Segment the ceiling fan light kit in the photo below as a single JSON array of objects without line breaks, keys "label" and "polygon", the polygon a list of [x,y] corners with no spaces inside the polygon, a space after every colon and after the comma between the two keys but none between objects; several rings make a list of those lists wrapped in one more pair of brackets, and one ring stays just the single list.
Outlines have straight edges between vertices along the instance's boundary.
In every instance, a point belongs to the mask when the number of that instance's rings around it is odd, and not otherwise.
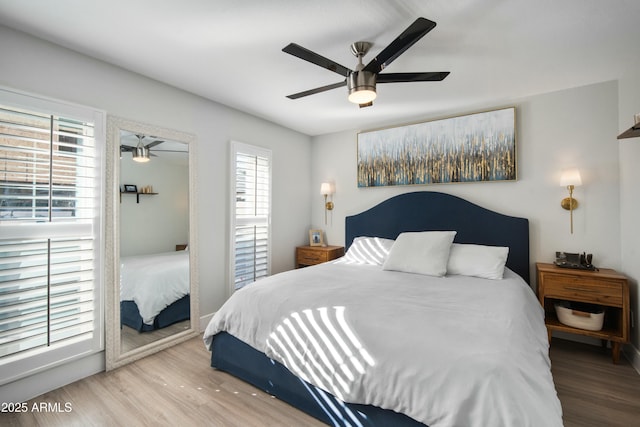
[{"label": "ceiling fan light kit", "polygon": [[132,156],[134,161],[142,163],[150,161],[149,153],[149,149],[140,143],[132,152]]},{"label": "ceiling fan light kit", "polygon": [[361,60],[371,47],[371,43],[362,41],[356,42],[351,45],[351,52],[359,59],[355,70],[351,70],[333,61],[294,43],[290,43],[282,51],[341,75],[346,79],[340,82],[286,96],[291,99],[295,99],[341,87],[346,85],[348,90],[348,101],[359,104],[360,108],[373,105],[373,100],[377,97],[376,83],[388,83],[430,81],[440,81],[447,77],[449,72],[394,73],[388,74],[378,74],[383,70],[393,61],[435,27],[436,23],[421,16],[365,66]]},{"label": "ceiling fan light kit", "polygon": [[150,152],[152,148],[164,142],[163,140],[156,140],[152,142],[145,145],[142,140],[147,136],[143,135],[135,134],[138,139],[138,143],[135,147],[127,145],[121,144],[120,149],[120,153],[127,152],[132,152],[132,159],[137,162],[141,163],[150,162],[150,156],[156,156]]},{"label": "ceiling fan light kit", "polygon": [[376,88],[376,74],[364,71],[356,71],[351,73],[348,79],[348,100],[353,103],[360,105],[370,103],[377,97]]}]

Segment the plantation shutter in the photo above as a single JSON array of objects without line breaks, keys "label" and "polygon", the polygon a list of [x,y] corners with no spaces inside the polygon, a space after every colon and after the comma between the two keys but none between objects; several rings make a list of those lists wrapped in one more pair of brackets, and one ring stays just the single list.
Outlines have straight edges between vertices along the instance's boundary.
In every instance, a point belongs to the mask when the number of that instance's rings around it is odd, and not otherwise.
[{"label": "plantation shutter", "polygon": [[[103,114],[92,110],[0,90],[0,367],[11,367],[11,378],[20,377],[43,366],[102,348],[102,321],[99,247],[101,231],[100,210],[102,196],[101,157],[96,141],[96,125],[102,131]],[[36,108],[24,108],[29,104]]]},{"label": "plantation shutter", "polygon": [[234,186],[233,190],[234,200],[232,204],[233,214],[233,229],[232,244],[234,257],[233,262],[233,288],[238,289],[245,285],[270,274],[270,221],[271,205],[270,201],[271,173],[271,152],[260,148],[234,142],[232,151],[233,161],[232,169]]}]

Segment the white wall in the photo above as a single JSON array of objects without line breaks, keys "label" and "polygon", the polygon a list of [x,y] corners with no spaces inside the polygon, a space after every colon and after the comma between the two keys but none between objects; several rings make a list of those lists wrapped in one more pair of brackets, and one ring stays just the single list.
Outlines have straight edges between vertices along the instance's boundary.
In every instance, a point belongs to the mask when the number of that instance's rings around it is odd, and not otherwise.
[{"label": "white wall", "polygon": [[[535,277],[535,262],[552,262],[556,250],[593,253],[595,265],[619,269],[621,265],[620,245],[618,151],[617,136],[617,82],[607,82],[599,84],[521,99],[505,105],[485,106],[482,110],[512,105],[516,107],[518,178],[516,182],[475,183],[375,188],[357,188],[356,173],[356,149],[357,131],[353,131],[314,137],[312,151],[312,222],[315,227],[325,228],[329,244],[344,244],[344,216],[357,213],[395,194],[412,191],[439,191],[460,196],[482,206],[507,214],[530,218],[531,278]],[[560,170],[571,166],[579,167],[584,185],[575,189],[574,196],[581,204],[574,214],[574,234],[570,234],[568,212],[559,207],[561,199],[568,196],[567,190],[559,185]],[[318,190],[322,181],[334,181],[336,190],[330,224],[324,226],[323,201]],[[441,117],[425,117],[424,121]],[[466,114],[475,110],[456,112]]]},{"label": "white wall", "polygon": [[[159,156],[146,163],[135,162],[127,152],[120,161],[120,183],[137,185],[139,192],[143,187],[151,185],[156,195],[142,195],[138,196],[131,194],[121,194],[120,207],[121,222],[120,227],[120,256],[128,256],[159,253],[175,251],[176,244],[187,244],[189,235],[188,195],[189,181],[187,162],[176,162]],[[185,160],[189,154],[183,153]]]},{"label": "white wall", "polygon": [[[621,229],[622,270],[630,279],[631,308],[634,315],[634,325],[631,332],[634,348],[629,352],[637,370],[640,371],[640,330],[637,317],[640,304],[639,282],[640,278],[640,250],[638,246],[640,239],[640,225],[638,219],[640,211],[640,144],[640,137],[618,140],[620,157]],[[640,113],[640,70],[630,70],[619,82],[619,113],[618,128],[620,133],[632,126],[634,114]]]},{"label": "white wall", "polygon": [[[273,251],[272,270],[276,272],[294,268],[294,247],[304,242],[309,227],[310,209],[310,138],[305,135],[152,80],[7,28],[0,25],[0,56],[1,60],[0,85],[7,87],[106,110],[109,114],[195,134],[198,146],[198,207],[200,310],[203,315],[214,312],[227,298],[229,199],[228,157],[230,139],[266,147],[273,151],[273,204],[272,221]],[[105,367],[99,363],[92,363],[78,371],[79,362],[56,372],[55,376],[29,381],[41,387],[41,392],[74,380],[85,374],[99,371]],[[31,387],[14,383],[2,388],[13,398],[4,401],[18,401],[40,394]]]}]

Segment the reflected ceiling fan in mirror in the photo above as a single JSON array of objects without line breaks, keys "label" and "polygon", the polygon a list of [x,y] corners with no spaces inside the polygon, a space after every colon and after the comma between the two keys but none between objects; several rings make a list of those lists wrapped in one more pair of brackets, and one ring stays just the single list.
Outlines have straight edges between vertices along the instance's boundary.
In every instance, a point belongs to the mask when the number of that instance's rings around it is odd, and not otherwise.
[{"label": "reflected ceiling fan in mirror", "polygon": [[388,65],[435,27],[437,23],[421,17],[415,21],[401,34],[365,66],[362,60],[373,44],[367,42],[356,42],[351,45],[351,51],[359,61],[354,71],[292,42],[283,49],[284,52],[332,71],[346,78],[343,81],[290,95],[286,98],[295,99],[341,87],[346,85],[349,93],[348,97],[349,101],[358,104],[361,108],[373,105],[373,101],[376,97],[376,83],[385,83],[413,82],[428,81],[441,81],[448,76],[450,72],[428,72],[394,73],[380,74]]},{"label": "reflected ceiling fan in mirror", "polygon": [[134,161],[142,163],[150,161],[150,156],[156,156],[150,153],[150,149],[155,146],[164,142],[163,140],[156,140],[146,144],[143,143],[143,139],[147,136],[139,134],[135,134],[139,141],[136,147],[121,144],[120,148],[121,152],[131,152]]}]

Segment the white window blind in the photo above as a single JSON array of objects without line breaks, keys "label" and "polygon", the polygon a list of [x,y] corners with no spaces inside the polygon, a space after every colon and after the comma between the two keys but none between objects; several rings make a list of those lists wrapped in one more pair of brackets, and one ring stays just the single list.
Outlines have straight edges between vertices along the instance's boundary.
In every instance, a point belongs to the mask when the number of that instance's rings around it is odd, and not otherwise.
[{"label": "white window blind", "polygon": [[62,361],[102,348],[102,318],[100,276],[100,257],[102,181],[101,155],[103,138],[96,138],[96,128],[102,133],[104,115],[98,111],[0,90],[0,367],[10,369],[11,376],[0,380],[5,382]]},{"label": "white window blind", "polygon": [[270,150],[235,142],[232,145],[232,194],[234,198],[232,202],[232,215],[233,221],[231,242],[233,258],[232,265],[233,289],[238,289],[245,285],[270,274],[270,245],[271,185],[271,154]]}]

